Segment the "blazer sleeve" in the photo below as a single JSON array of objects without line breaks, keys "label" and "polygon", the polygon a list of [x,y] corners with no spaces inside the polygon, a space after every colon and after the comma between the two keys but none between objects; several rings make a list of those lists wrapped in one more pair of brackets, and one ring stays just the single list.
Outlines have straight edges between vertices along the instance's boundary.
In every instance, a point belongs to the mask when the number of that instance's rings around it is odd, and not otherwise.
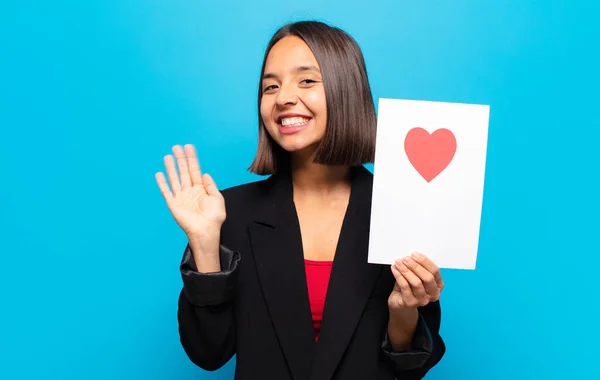
[{"label": "blazer sleeve", "polygon": [[235,330],[233,310],[233,301],[241,257],[238,251],[233,251],[222,245],[220,247],[220,255],[221,271],[213,273],[198,273],[197,268],[189,245],[187,245],[180,267],[183,284],[179,297],[178,308],[178,317],[180,341],[184,350],[191,361],[205,370],[212,371],[219,369],[231,359],[235,352]]},{"label": "blazer sleeve", "polygon": [[387,328],[383,339],[382,348],[383,354],[392,368],[396,378],[399,380],[412,380],[423,379],[430,369],[438,363],[445,353],[446,349],[445,344],[439,333],[441,321],[441,308],[438,300],[437,301],[419,309],[419,318],[413,339],[412,348],[406,351],[397,352],[392,348]]}]

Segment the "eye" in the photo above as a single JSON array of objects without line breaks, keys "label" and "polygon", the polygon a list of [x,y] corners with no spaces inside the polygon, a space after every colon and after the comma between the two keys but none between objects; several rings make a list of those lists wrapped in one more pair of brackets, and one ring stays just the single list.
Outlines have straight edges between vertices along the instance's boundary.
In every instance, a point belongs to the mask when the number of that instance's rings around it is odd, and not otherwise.
[{"label": "eye", "polygon": [[301,81],[301,83],[310,84],[317,83],[317,81],[312,79],[303,79],[305,80]]},{"label": "eye", "polygon": [[265,87],[263,90],[263,92],[267,92],[276,88],[278,86],[274,85],[272,85]]}]

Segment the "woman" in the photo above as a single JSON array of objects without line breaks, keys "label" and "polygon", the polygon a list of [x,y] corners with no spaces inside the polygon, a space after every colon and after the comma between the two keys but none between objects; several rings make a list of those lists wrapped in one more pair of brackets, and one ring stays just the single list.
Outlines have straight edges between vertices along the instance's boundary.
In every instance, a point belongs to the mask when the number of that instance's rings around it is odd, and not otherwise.
[{"label": "woman", "polygon": [[438,299],[443,286],[438,267],[419,253],[399,260],[391,266],[367,264],[372,175],[361,164],[374,161],[376,117],[362,53],[355,41],[343,31],[319,22],[297,22],[283,27],[274,35],[265,52],[259,87],[259,138],[257,155],[249,169],[254,173],[271,176],[266,179],[220,191],[209,174],[202,175],[192,145],[175,146],[165,162],[170,189],[162,172],[156,175],[158,185],[174,218],[189,239],[180,268],[184,285],[180,294],[178,317],[181,343],[190,360],[205,370],[216,370],[236,355],[236,379],[284,380],[291,379],[421,379],[443,356],[446,347],[439,333],[441,313]]}]

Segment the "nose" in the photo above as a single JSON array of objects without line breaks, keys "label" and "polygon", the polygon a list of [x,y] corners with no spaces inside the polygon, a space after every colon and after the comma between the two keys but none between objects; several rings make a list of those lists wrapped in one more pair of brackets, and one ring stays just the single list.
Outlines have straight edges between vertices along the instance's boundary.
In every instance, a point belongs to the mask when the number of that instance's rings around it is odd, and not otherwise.
[{"label": "nose", "polygon": [[277,100],[276,98],[277,105],[282,106],[289,105],[293,105],[297,103],[298,99],[297,89],[291,84],[286,85],[282,84],[277,94]]}]

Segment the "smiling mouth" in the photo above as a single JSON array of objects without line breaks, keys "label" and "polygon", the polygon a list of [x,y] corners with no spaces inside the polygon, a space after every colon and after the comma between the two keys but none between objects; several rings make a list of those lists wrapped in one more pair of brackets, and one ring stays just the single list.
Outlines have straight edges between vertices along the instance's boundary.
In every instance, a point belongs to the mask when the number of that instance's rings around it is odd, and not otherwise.
[{"label": "smiling mouth", "polygon": [[283,118],[277,123],[284,127],[288,127],[301,126],[307,124],[311,119],[312,118],[302,117],[290,117],[288,118]]}]

